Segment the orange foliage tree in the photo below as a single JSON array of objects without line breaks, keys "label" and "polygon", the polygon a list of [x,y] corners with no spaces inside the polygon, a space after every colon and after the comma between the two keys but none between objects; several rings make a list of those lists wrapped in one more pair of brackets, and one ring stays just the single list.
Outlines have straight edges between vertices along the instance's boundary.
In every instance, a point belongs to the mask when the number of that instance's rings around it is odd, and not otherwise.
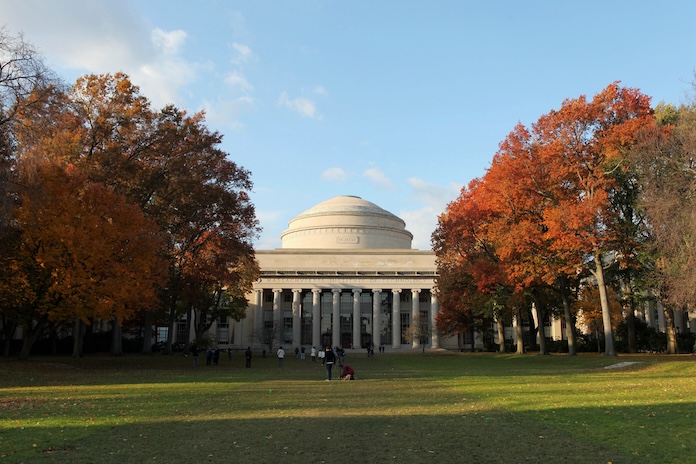
[{"label": "orange foliage tree", "polygon": [[[153,225],[160,240],[151,244],[166,275],[166,281],[160,281],[158,273],[143,276],[145,287],[149,289],[148,279],[158,283],[157,302],[151,301],[150,290],[141,294],[146,316],[160,307],[169,313],[169,337],[167,345],[170,351],[174,324],[182,309],[191,308],[202,310],[221,289],[228,301],[226,314],[238,319],[244,316],[244,295],[259,274],[251,242],[260,229],[248,193],[252,185],[247,171],[229,160],[228,154],[219,149],[221,134],[207,130],[203,113],[190,116],[172,105],[156,112],[124,73],[112,75],[93,75],[80,78],[66,93],[57,88],[40,104],[23,107],[12,135],[17,142],[13,149],[19,171],[27,174],[26,190],[18,203],[29,214],[31,206],[39,205],[32,192],[48,187],[51,176],[44,176],[38,166],[56,166],[72,176],[77,174],[85,186],[73,192],[89,192],[88,196],[69,198],[69,192],[63,192],[67,205],[73,205],[76,211],[94,203],[85,202],[101,188],[106,192],[100,199],[115,206],[132,208],[132,212],[122,214],[123,218],[145,217]],[[109,273],[94,266],[92,278],[102,282],[105,292],[102,299],[88,303],[95,308],[118,302],[129,308],[136,306],[126,298],[140,294],[138,286],[118,297],[114,290],[106,292]],[[145,321],[144,352],[148,352],[152,322]],[[114,336],[124,318],[114,316]],[[134,226],[122,222],[113,222],[124,228],[124,235]],[[67,301],[54,310],[69,313]],[[123,315],[129,317],[135,314],[125,309]],[[30,232],[31,224],[27,221],[25,233]],[[60,220],[67,221],[68,212]]]},{"label": "orange foliage tree", "polygon": [[[584,96],[574,100],[566,100],[560,109],[543,116],[529,130],[520,123],[501,145],[490,168],[474,190],[464,190],[459,200],[463,201],[474,194],[477,205],[485,205],[488,219],[484,231],[488,247],[495,250],[499,272],[494,274],[499,282],[506,282],[517,293],[555,284],[564,300],[564,311],[569,323],[571,319],[568,295],[568,281],[582,269],[588,270],[596,279],[605,319],[606,356],[615,356],[604,269],[617,241],[617,232],[613,226],[610,193],[621,187],[612,174],[612,169],[624,169],[620,161],[636,142],[639,133],[653,122],[649,99],[634,89],[623,88],[614,82],[588,102]],[[444,240],[456,245],[463,238],[451,227],[457,222],[452,216],[468,216],[469,222],[475,218],[469,211],[458,211],[459,201],[449,205],[446,214],[441,217],[439,228],[453,230],[449,236],[439,233]],[[448,246],[440,245],[435,248],[439,258],[447,256]],[[470,235],[463,233],[465,243]]]},{"label": "orange foliage tree", "polygon": [[41,162],[31,174],[31,186],[23,191],[16,218],[18,226],[22,231],[20,245],[12,260],[11,269],[14,281],[21,284],[15,291],[16,308],[24,331],[24,341],[20,357],[28,357],[32,345],[49,322],[56,324],[78,321],[89,322],[96,319],[119,320],[130,317],[138,310],[154,303],[156,285],[162,282],[161,276],[156,270],[159,261],[157,255],[160,243],[155,224],[144,217],[138,208],[128,204],[110,189],[102,184],[91,183],[76,169],[70,166],[65,169],[55,164]]}]

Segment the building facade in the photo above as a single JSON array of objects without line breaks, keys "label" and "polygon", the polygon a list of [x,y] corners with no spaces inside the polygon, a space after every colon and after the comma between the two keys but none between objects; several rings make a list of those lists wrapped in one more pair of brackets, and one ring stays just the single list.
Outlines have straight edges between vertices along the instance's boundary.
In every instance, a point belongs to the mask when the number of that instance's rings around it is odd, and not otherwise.
[{"label": "building facade", "polygon": [[[412,234],[406,230],[404,221],[374,204],[355,196],[339,196],[319,204],[291,220],[288,228],[281,236],[282,248],[273,250],[257,250],[256,255],[262,273],[248,299],[250,303],[244,320],[234,324],[231,344],[241,346],[263,346],[265,338],[271,336],[276,342],[290,347],[311,346],[340,346],[347,349],[363,349],[383,346],[393,348],[419,347],[423,343],[434,348],[441,346],[434,322],[439,306],[433,290],[436,276],[435,256],[433,252],[411,249]],[[421,332],[415,338],[408,335],[415,320]]]}]

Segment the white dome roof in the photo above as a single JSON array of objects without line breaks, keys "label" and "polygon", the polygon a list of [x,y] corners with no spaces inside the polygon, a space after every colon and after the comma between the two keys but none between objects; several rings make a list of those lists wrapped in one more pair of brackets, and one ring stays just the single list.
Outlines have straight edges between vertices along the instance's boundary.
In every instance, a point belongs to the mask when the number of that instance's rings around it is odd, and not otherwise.
[{"label": "white dome roof", "polygon": [[400,218],[372,203],[355,196],[339,196],[318,204],[292,219],[287,230],[281,234],[282,248],[345,249],[410,249],[413,235],[405,229],[405,223]]}]

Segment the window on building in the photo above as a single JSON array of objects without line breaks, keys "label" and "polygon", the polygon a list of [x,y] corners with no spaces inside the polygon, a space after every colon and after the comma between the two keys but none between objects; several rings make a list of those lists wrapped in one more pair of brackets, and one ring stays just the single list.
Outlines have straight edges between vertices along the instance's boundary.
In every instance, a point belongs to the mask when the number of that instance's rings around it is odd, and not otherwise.
[{"label": "window on building", "polygon": [[410,313],[406,312],[402,312],[400,315],[400,325],[401,335],[400,339],[401,344],[407,344],[406,335],[410,326],[410,319],[411,321]]},{"label": "window on building", "polygon": [[327,335],[330,339],[332,333],[333,307],[333,296],[331,291],[321,293],[320,304],[320,312],[321,316],[320,321],[320,330],[324,341]]},{"label": "window on building", "polygon": [[292,311],[286,309],[283,313],[283,343],[292,343],[292,322],[293,320],[292,315]]},{"label": "window on building", "polygon": [[177,321],[176,343],[181,344],[188,344],[188,323],[186,319]]},{"label": "window on building", "polygon": [[419,294],[419,302],[421,303],[425,303],[429,302],[430,298],[430,292],[426,290],[422,290]]},{"label": "window on building", "polygon": [[157,329],[156,338],[156,342],[166,342],[169,329],[169,327],[167,326],[158,326]]},{"label": "window on building", "polygon": [[229,337],[230,334],[229,329],[229,325],[228,318],[219,318],[217,321],[217,332],[216,337],[217,343],[222,344],[227,344],[230,342]]},{"label": "window on building", "polygon": [[301,305],[300,309],[301,313],[301,322],[302,326],[301,331],[301,343],[304,345],[308,345],[313,343],[313,338],[312,334],[313,330],[313,297],[312,293],[305,293],[301,300]]}]

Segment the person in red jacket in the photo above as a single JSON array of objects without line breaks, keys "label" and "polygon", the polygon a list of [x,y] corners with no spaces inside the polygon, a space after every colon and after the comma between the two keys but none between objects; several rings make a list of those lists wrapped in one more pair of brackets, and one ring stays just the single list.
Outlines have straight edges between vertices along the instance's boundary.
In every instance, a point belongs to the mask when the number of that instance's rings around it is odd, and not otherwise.
[{"label": "person in red jacket", "polygon": [[342,371],[340,378],[342,380],[355,380],[355,372],[351,366],[347,364],[343,366]]}]

